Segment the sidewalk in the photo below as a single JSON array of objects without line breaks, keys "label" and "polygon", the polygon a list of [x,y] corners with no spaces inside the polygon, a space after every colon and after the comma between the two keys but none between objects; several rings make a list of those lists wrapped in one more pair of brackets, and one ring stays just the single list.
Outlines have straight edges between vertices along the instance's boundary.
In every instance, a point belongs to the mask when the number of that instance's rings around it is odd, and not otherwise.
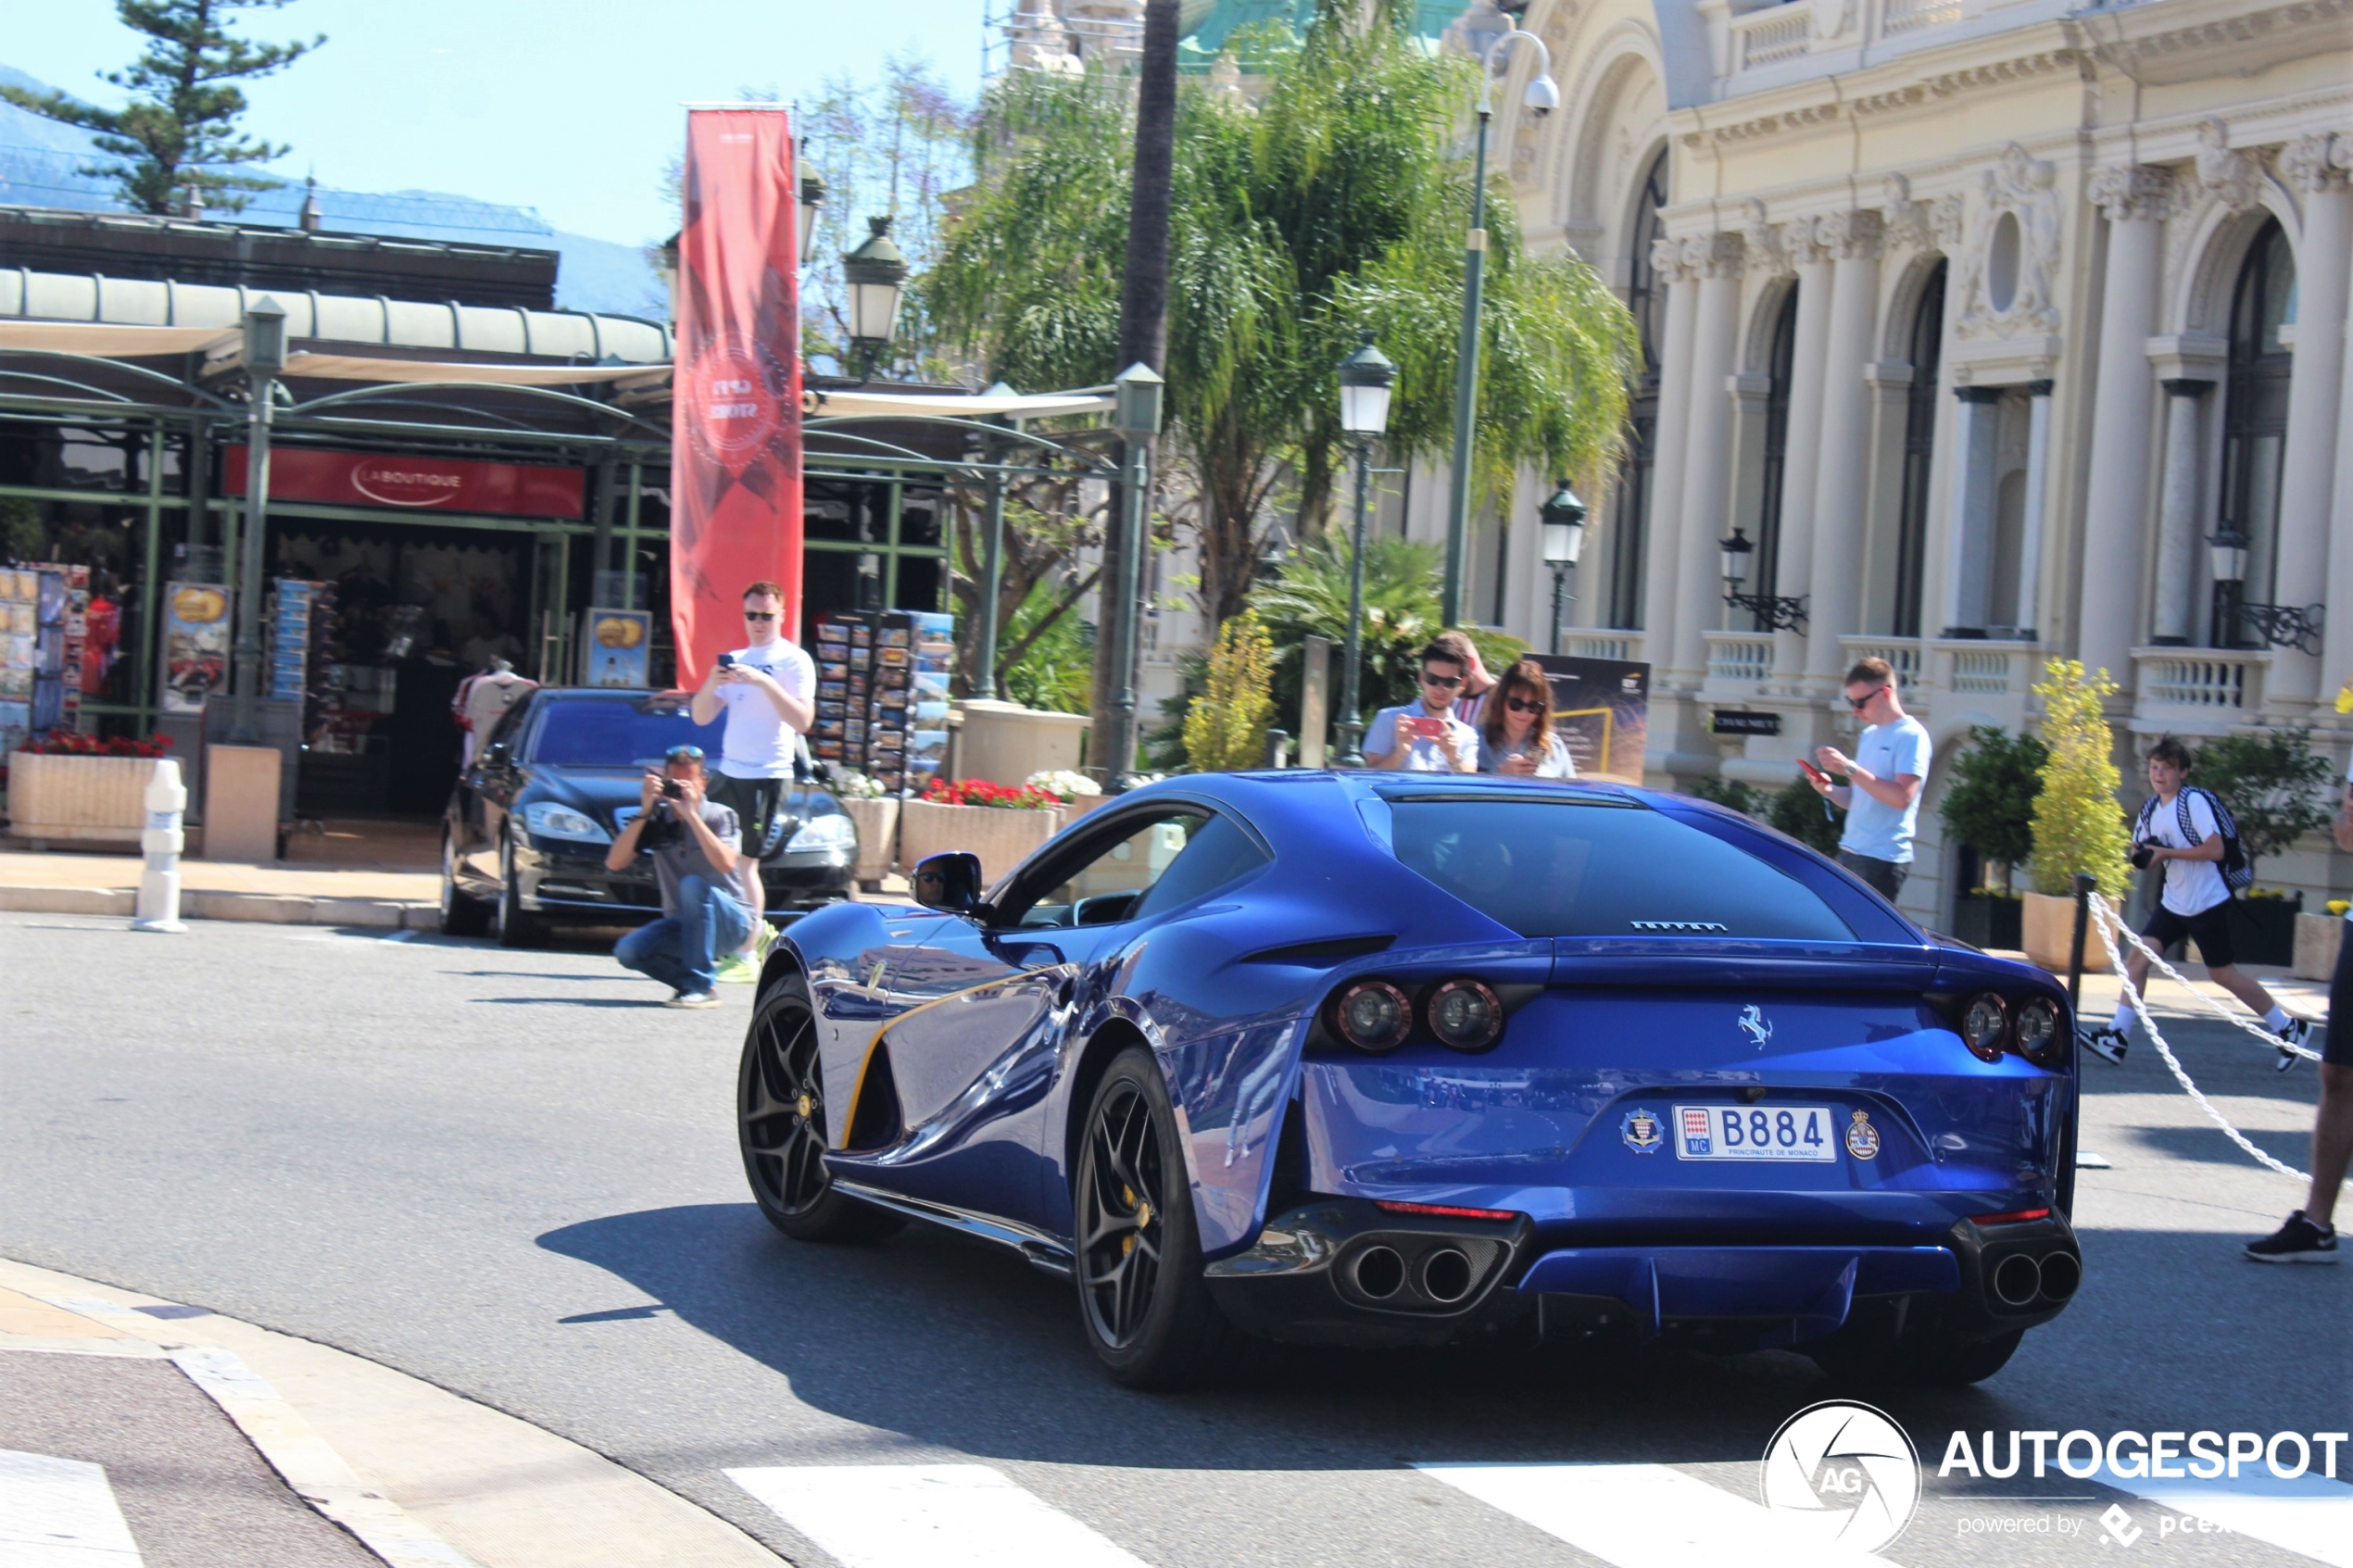
[{"label": "sidewalk", "polygon": [[358,1357],[191,1308],[0,1259],[0,1561],[21,1546],[38,1562],[172,1562],[220,1568],[625,1568],[674,1563],[707,1568],[775,1568],[780,1560],[726,1523],[602,1457],[522,1422]]},{"label": "sidewalk", "polygon": [[[439,888],[438,872],[333,868],[286,862],[261,865],[183,859],[181,863],[183,918],[422,929],[437,924]],[[0,910],[131,918],[144,865],[140,856],[61,852],[0,851]]]}]

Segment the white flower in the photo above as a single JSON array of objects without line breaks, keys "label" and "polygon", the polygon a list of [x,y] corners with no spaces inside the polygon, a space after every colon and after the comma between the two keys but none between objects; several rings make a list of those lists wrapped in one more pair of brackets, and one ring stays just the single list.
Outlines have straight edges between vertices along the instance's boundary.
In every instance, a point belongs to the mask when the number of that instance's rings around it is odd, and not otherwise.
[{"label": "white flower", "polygon": [[1099,796],[1101,792],[1100,784],[1081,772],[1070,770],[1049,770],[1032,773],[1025,782],[1028,785],[1040,787],[1066,801],[1081,797]]}]

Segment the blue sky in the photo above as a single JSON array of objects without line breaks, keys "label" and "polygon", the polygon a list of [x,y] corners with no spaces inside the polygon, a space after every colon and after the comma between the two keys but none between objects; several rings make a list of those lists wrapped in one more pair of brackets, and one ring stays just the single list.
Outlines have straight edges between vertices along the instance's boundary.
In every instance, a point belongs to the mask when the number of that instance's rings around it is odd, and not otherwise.
[{"label": "blue sky", "polygon": [[[278,171],[358,191],[435,190],[535,208],[558,229],[630,245],[667,235],[677,221],[660,194],[661,169],[681,144],[684,101],[733,100],[745,89],[772,89],[786,98],[812,94],[828,75],[871,78],[893,52],[926,59],[953,89],[971,94],[979,79],[983,0],[296,0],[283,10],[247,13],[240,25],[248,36],[272,40],[327,32],[329,44],[281,75],[249,86],[251,132],[296,149]],[[128,63],[135,38],[116,20],[112,0],[52,0],[11,6],[0,61],[65,90],[109,105],[120,98],[94,73]]]}]

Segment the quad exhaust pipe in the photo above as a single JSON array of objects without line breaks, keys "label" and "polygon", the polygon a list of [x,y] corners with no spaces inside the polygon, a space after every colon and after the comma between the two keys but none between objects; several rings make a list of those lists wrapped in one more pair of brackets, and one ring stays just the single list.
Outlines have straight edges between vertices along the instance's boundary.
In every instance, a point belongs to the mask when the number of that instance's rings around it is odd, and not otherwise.
[{"label": "quad exhaust pipe", "polygon": [[2026,1253],[2012,1253],[2001,1259],[1992,1269],[1989,1284],[1994,1298],[2003,1305],[2017,1311],[2026,1309],[2040,1300],[2052,1303],[2067,1301],[2081,1285],[2081,1264],[2071,1253],[2055,1250],[2038,1259]]},{"label": "quad exhaust pipe", "polygon": [[1405,1284],[1406,1271],[1403,1258],[1393,1248],[1377,1245],[1360,1250],[1352,1266],[1353,1277],[1357,1288],[1370,1299],[1384,1300],[1395,1295]]},{"label": "quad exhaust pipe", "polygon": [[1426,1256],[1421,1264],[1420,1282],[1423,1292],[1432,1300],[1443,1305],[1452,1305],[1468,1297],[1476,1279],[1476,1273],[1467,1256],[1458,1248],[1448,1247],[1434,1250]]}]

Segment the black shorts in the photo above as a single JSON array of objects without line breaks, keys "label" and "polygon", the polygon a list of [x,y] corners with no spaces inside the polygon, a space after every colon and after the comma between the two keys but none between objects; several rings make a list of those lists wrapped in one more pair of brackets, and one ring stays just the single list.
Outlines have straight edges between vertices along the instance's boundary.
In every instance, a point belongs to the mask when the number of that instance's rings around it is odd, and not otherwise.
[{"label": "black shorts", "polygon": [[721,773],[709,779],[708,798],[735,811],[737,816],[743,854],[748,858],[759,859],[782,803],[788,781],[776,778],[739,778]]},{"label": "black shorts", "polygon": [[2353,927],[2344,931],[2331,987],[2328,1028],[2322,1059],[2331,1065],[2353,1068]]},{"label": "black shorts", "polygon": [[2152,947],[2161,951],[2186,937],[2196,940],[2202,962],[2209,969],[2232,966],[2236,959],[2230,926],[2231,903],[2227,900],[2193,915],[2183,916],[2161,905],[2140,933]]}]

